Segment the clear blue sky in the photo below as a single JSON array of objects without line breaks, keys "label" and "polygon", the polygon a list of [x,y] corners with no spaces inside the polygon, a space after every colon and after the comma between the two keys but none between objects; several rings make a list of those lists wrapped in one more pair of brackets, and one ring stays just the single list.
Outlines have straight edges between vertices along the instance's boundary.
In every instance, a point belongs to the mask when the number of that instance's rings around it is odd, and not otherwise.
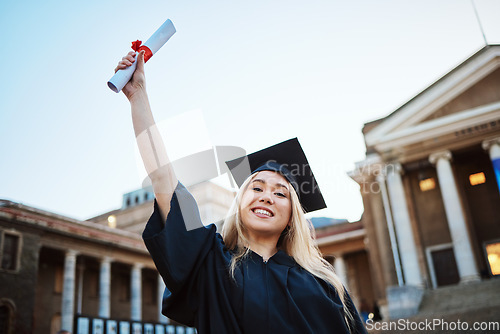
[{"label": "clear blue sky", "polygon": [[[158,123],[193,109],[201,109],[212,145],[235,145],[251,152],[292,137],[298,137],[307,154],[329,207],[314,215],[357,220],[363,210],[357,185],[345,174],[365,155],[361,129],[364,123],[388,114],[482,47],[484,43],[470,0],[360,1],[313,0],[309,1],[270,0],[238,1],[38,1],[9,0],[0,2],[0,29],[3,59],[0,104],[0,197],[79,219],[86,219],[121,206],[122,194],[140,187],[141,182],[128,103],[123,95],[114,93],[105,86],[118,60],[129,50],[130,42],[137,39],[145,40],[169,17],[178,31],[146,66],[149,96]],[[500,0],[475,0],[489,43],[500,43]],[[183,142],[197,134],[187,125]]]}]

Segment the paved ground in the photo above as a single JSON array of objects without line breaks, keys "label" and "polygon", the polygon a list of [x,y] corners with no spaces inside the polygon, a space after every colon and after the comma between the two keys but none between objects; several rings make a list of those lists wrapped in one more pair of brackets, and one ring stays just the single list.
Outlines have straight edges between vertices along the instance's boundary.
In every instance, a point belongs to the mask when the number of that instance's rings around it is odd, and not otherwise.
[{"label": "paved ground", "polygon": [[[372,325],[366,324],[370,333],[377,334],[387,333],[392,334],[401,333],[405,334],[466,333],[500,333],[500,279],[492,279],[486,281],[464,285],[459,285],[427,291],[423,299],[420,309],[419,314],[408,319],[398,319],[381,322]],[[473,326],[483,326],[476,329]]]}]

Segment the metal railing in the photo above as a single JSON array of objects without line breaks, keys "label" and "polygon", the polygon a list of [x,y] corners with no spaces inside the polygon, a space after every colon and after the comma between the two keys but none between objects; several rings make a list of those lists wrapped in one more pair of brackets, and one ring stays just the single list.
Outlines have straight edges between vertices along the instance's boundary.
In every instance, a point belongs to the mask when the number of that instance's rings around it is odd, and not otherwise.
[{"label": "metal railing", "polygon": [[149,322],[145,322],[128,320],[106,319],[102,318],[77,315],[79,316],[75,316],[74,327],[74,334],[196,334],[197,332],[195,328],[188,327],[181,325],[177,325]]}]

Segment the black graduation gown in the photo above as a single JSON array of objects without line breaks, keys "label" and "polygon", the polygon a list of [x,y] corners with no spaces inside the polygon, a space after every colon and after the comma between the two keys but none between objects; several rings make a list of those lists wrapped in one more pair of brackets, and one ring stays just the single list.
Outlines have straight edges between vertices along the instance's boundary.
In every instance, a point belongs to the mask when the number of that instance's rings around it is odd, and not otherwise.
[{"label": "black graduation gown", "polygon": [[[257,254],[253,252],[236,268],[234,281],[230,276],[228,268],[232,254],[225,246],[214,224],[203,228],[195,200],[183,185],[179,183],[171,201],[171,208],[164,225],[156,201],[154,211],[143,233],[143,239],[167,287],[163,297],[163,314],[174,320],[187,325],[196,327],[199,334],[210,333],[260,333],[349,333],[345,322],[342,304],[335,289],[331,285],[307,272],[283,251],[279,251],[266,262]],[[355,320],[353,333],[367,333],[349,297],[347,297],[348,306]],[[193,223],[201,227],[188,231],[185,226],[193,227]],[[184,219],[194,220],[185,224]]]}]

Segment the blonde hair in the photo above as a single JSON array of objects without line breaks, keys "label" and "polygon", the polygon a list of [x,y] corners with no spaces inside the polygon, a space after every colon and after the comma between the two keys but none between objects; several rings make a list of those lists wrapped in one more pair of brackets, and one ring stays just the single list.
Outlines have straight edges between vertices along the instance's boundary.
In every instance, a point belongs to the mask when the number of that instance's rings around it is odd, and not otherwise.
[{"label": "blonde hair", "polygon": [[[313,239],[313,228],[305,218],[304,211],[300,203],[298,196],[293,187],[289,186],[292,211],[291,214],[290,223],[282,233],[276,247],[284,251],[295,260],[296,263],[313,275],[331,284],[337,292],[342,302],[345,316],[346,323],[350,331],[353,320],[353,316],[346,305],[347,301],[347,293],[345,288],[339,278],[335,273],[333,266],[321,256],[320,252]],[[231,262],[229,270],[234,280],[234,272],[240,261],[250,253],[250,249],[246,246],[250,244],[245,232],[245,227],[241,219],[240,210],[241,197],[248,187],[250,183],[258,173],[255,173],[245,180],[235,198],[224,221],[221,233],[226,246],[235,252]]]}]

